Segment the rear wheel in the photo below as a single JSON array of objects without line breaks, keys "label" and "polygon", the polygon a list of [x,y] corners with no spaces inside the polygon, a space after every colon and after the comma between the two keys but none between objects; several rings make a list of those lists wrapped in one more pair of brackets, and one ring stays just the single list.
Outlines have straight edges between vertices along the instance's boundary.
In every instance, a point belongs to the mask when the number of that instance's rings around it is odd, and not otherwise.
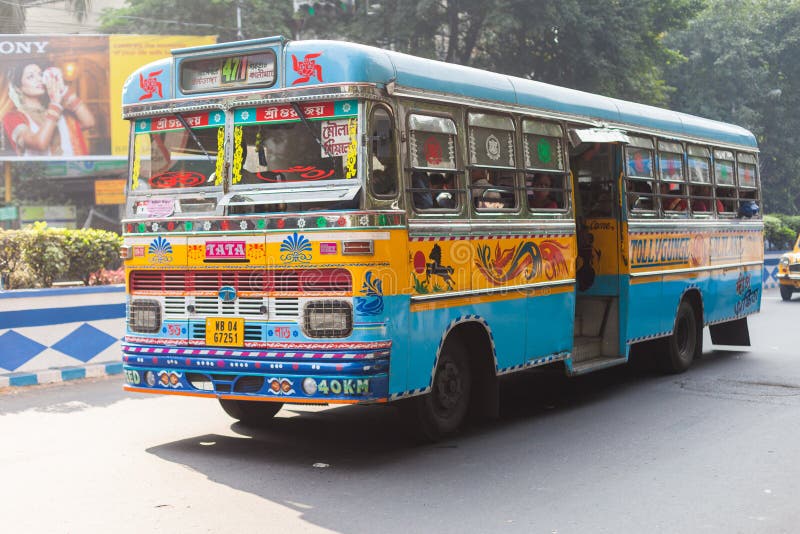
[{"label": "rear wheel", "polygon": [[780,293],[782,300],[787,301],[791,300],[793,292],[793,288],[792,286],[784,285],[780,285]]},{"label": "rear wheel", "polygon": [[251,426],[263,426],[268,424],[283,406],[283,403],[220,399],[219,402],[223,409],[228,415],[244,424]]},{"label": "rear wheel", "polygon": [[471,369],[463,346],[459,342],[451,341],[444,346],[440,355],[433,381],[431,392],[415,399],[417,420],[424,438],[434,441],[458,431],[465,418],[468,410],[472,381]]},{"label": "rear wheel", "polygon": [[664,340],[664,345],[661,357],[662,369],[668,373],[681,373],[689,368],[693,360],[702,353],[702,327],[698,320],[692,305],[687,300],[683,300],[679,306],[676,316],[673,334]]}]

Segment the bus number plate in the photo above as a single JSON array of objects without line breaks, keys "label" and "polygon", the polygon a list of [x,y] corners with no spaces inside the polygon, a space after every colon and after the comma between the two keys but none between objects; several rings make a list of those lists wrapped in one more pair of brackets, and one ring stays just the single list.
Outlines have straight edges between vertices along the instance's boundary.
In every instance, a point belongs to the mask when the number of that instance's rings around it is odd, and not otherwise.
[{"label": "bus number plate", "polygon": [[239,347],[243,347],[244,343],[244,318],[206,318],[206,345],[216,346]]}]

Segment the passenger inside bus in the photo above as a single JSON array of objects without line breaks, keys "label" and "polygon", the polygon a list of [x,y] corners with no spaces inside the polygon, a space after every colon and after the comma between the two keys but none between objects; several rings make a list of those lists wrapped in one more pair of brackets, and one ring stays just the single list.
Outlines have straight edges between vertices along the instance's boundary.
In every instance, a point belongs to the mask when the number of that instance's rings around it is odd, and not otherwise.
[{"label": "passenger inside bus", "polygon": [[491,189],[492,185],[487,179],[480,179],[475,182],[474,183],[473,195],[475,200],[475,207],[479,209],[500,209],[505,207],[499,191],[495,189]]},{"label": "passenger inside bus", "polygon": [[673,184],[666,182],[661,182],[662,207],[664,211],[687,211],[687,204],[685,199],[679,195],[680,191],[680,184]]},{"label": "passenger inside bus", "polygon": [[433,209],[434,205],[433,198],[431,191],[431,185],[429,177],[427,173],[423,171],[413,171],[411,177],[412,195],[414,207],[419,210]]},{"label": "passenger inside bus", "polygon": [[642,210],[646,211],[653,210],[653,194],[650,183],[646,181],[629,179],[628,182],[629,193],[628,197],[629,201],[629,209],[634,210]]},{"label": "passenger inside bus", "polygon": [[441,173],[434,173],[430,175],[430,183],[435,203],[439,208],[450,209],[455,208],[455,199],[452,192],[448,191],[453,189],[453,178],[451,174],[445,175]]},{"label": "passenger inside bus", "polygon": [[[711,211],[712,201],[712,194],[711,187],[707,185],[693,186],[692,196],[694,197],[691,202],[693,212],[707,212]],[[725,211],[721,201],[717,198],[716,203],[716,208],[718,212]]]},{"label": "passenger inside bus", "polygon": [[552,195],[551,186],[552,188],[552,180],[550,175],[543,173],[535,173],[527,184],[528,194],[528,202],[529,208],[536,209],[557,209],[558,205]]}]

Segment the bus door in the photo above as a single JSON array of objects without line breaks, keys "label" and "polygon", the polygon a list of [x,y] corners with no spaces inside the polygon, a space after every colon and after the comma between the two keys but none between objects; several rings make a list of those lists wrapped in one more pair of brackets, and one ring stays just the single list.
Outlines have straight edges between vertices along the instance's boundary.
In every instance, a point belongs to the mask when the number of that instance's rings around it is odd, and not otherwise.
[{"label": "bus door", "polygon": [[[624,361],[619,339],[620,319],[620,263],[621,227],[619,185],[622,145],[618,142],[585,142],[579,137],[580,131],[570,131],[573,148],[570,152],[570,167],[573,181],[578,247],[578,256],[576,268],[576,310],[571,373],[577,374]],[[625,136],[618,132],[610,132],[619,136]]]}]

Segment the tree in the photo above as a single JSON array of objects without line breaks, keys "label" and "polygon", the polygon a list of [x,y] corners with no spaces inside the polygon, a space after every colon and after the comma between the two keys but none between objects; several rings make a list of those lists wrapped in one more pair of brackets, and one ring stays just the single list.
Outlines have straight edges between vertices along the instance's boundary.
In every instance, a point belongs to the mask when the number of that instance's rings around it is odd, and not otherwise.
[{"label": "tree", "polygon": [[714,0],[684,31],[674,32],[666,41],[684,53],[686,61],[670,65],[666,72],[667,82],[677,87],[671,101],[673,108],[718,120],[738,124],[753,131],[761,148],[760,165],[765,211],[797,214],[800,209],[800,182],[797,170],[800,166],[798,126],[800,122],[800,4],[797,0]]},{"label": "tree", "polygon": [[[0,33],[25,33],[26,23],[26,8],[35,6],[37,7],[48,4],[56,3],[59,0],[21,0],[17,2],[0,2]],[[66,8],[78,21],[83,22],[86,18],[87,14],[91,7],[91,0],[66,0]]]},{"label": "tree", "polygon": [[237,40],[238,36],[236,9],[238,3],[242,10],[242,32],[245,38],[252,38],[276,35],[292,36],[298,24],[293,16],[291,0],[274,1],[266,0],[212,0],[199,9],[195,0],[128,0],[128,7],[105,10],[101,18],[101,31],[109,33],[164,34],[206,35],[216,34],[220,42]]}]

